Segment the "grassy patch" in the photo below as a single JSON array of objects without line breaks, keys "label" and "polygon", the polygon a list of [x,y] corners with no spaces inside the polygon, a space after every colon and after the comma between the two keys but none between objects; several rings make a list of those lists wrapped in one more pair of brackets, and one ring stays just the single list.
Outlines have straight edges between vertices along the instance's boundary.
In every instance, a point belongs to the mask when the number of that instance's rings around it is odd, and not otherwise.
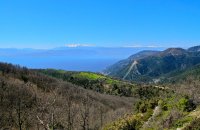
[{"label": "grassy patch", "polygon": [[95,80],[102,79],[106,79],[106,77],[98,74],[86,72],[82,72],[74,74],[71,76],[78,78],[85,78],[89,80]]}]

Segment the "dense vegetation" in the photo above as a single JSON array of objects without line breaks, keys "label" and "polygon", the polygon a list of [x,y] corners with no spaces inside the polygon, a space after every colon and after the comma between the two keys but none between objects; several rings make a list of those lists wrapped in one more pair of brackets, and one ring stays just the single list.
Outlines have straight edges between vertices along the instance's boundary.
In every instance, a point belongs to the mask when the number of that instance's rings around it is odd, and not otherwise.
[{"label": "dense vegetation", "polygon": [[44,129],[48,130],[53,129],[69,129],[67,130],[82,129],[86,130],[93,129],[100,129],[106,123],[114,120],[122,116],[127,112],[131,112],[132,106],[136,99],[102,94],[88,90],[84,89],[83,88],[65,81],[63,81],[50,77],[24,67],[14,66],[10,64],[0,63],[0,120],[0,129],[18,129],[22,130],[27,129],[35,130]]},{"label": "dense vegetation", "polygon": [[199,76],[200,72],[200,64],[198,64],[185,70],[177,71],[173,71],[175,72],[170,73],[167,75],[165,75],[165,79],[164,77],[162,81],[164,83],[169,83],[167,82],[174,83],[178,83],[176,82],[182,83],[184,81],[190,79],[188,78],[195,80],[199,80],[200,78],[200,74]]},{"label": "dense vegetation", "polygon": [[[196,105],[193,101],[193,100],[186,96],[180,95],[176,95],[175,93],[168,91],[169,92],[165,92],[161,91],[163,92],[156,93],[161,96],[156,96],[154,97],[142,99],[136,104],[134,108],[136,113],[134,114],[125,115],[123,118],[121,118],[114,122],[105,126],[104,129],[107,130],[139,130],[137,129],[148,130],[172,129],[183,128],[199,128],[197,121],[196,121],[199,117],[198,115],[192,114],[197,111],[199,115],[199,111],[200,110],[196,109]],[[196,124],[194,127],[190,124]],[[195,110],[194,112],[192,111]]]},{"label": "dense vegetation", "polygon": [[181,48],[170,48],[160,52],[143,51],[128,58],[124,60],[120,61],[113,65],[107,68],[105,71],[108,75],[132,81],[139,82],[143,82],[148,83],[153,82],[157,82],[167,75],[175,71],[183,71],[200,63],[200,54],[198,50],[199,49],[190,48],[186,50]]},{"label": "dense vegetation", "polygon": [[70,82],[79,86],[82,86],[83,88],[92,90],[97,92],[114,95],[125,96],[133,96],[135,95],[137,86],[131,83],[114,79],[104,75],[95,73],[87,72],[77,72],[58,70],[51,69],[48,69],[44,70],[37,70],[37,71],[47,75],[50,76]]}]

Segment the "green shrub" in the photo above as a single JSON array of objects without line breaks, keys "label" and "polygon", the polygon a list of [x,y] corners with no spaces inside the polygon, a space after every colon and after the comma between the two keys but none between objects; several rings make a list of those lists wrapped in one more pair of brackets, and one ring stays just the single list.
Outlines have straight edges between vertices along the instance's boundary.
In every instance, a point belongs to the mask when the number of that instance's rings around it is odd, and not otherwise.
[{"label": "green shrub", "polygon": [[188,98],[188,97],[184,97],[180,99],[178,103],[178,108],[183,111],[187,111],[188,112],[193,110],[197,107],[196,106],[193,102],[193,101]]},{"label": "green shrub", "polygon": [[192,121],[192,117],[186,117],[182,118],[176,121],[174,126],[177,128],[178,127],[183,127],[184,124]]},{"label": "green shrub", "polygon": [[184,130],[200,130],[200,118],[199,118],[197,119],[196,119],[193,121],[192,122],[189,126],[185,127]]},{"label": "green shrub", "polygon": [[143,125],[142,120],[142,116],[140,115],[133,115],[131,116],[129,115],[124,118],[122,118],[110,124],[109,124],[102,129],[105,130],[138,130],[140,127],[141,129],[142,123]]}]

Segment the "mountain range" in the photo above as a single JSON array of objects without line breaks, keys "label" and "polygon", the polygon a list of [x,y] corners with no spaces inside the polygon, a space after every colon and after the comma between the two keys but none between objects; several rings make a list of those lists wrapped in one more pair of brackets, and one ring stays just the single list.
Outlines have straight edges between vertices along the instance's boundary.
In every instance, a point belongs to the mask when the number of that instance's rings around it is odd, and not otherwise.
[{"label": "mountain range", "polygon": [[106,74],[114,77],[121,78],[127,80],[141,82],[157,82],[166,78],[170,73],[174,73],[178,71],[182,71],[192,67],[200,63],[200,46],[196,46],[187,49],[177,48],[169,48],[163,51],[142,51],[133,55],[126,59],[118,62],[113,65],[109,66],[104,72]]}]

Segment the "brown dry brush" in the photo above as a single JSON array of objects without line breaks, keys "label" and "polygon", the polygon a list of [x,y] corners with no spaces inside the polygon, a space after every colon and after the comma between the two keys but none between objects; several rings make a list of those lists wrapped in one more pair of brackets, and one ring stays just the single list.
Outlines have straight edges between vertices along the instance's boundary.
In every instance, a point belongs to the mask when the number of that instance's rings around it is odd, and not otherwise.
[{"label": "brown dry brush", "polygon": [[44,130],[57,129],[77,130],[81,129],[88,130],[95,129],[99,129],[105,124],[114,120],[119,117],[124,115],[125,112],[131,111],[132,103],[134,102],[133,98],[128,98],[101,94],[88,90],[82,88],[67,82],[65,82],[34,72],[30,71],[25,68],[21,68],[17,66],[13,66],[9,64],[0,64],[0,129],[16,129],[25,130],[23,129],[37,130],[46,129]]}]

